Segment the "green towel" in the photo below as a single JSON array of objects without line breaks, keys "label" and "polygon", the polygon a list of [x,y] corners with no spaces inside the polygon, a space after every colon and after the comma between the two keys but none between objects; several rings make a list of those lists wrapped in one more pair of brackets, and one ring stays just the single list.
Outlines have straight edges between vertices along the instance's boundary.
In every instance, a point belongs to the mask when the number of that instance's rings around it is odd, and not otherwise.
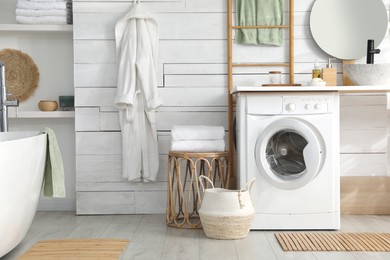
[{"label": "green towel", "polygon": [[[284,25],[284,4],[286,0],[236,0],[237,20],[237,25]],[[283,43],[283,29],[237,29],[235,36],[235,43],[244,44],[267,44],[281,46]]]},{"label": "green towel", "polygon": [[61,153],[58,144],[56,136],[53,130],[47,127],[43,129],[42,128],[41,133],[47,134],[47,141],[46,160],[45,167],[43,184],[43,188],[44,196],[51,197],[65,197],[65,193],[64,172],[63,163]]}]

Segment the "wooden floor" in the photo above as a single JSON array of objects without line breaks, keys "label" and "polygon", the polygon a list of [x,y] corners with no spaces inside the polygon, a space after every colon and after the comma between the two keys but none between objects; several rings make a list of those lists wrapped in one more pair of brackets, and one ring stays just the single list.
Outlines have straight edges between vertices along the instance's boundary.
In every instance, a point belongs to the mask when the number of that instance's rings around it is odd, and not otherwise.
[{"label": "wooden floor", "polygon": [[[28,249],[39,240],[50,239],[83,238],[124,238],[130,240],[129,246],[125,251],[122,259],[145,259],[149,260],[160,259],[211,259],[216,260],[221,259],[225,260],[234,259],[262,259],[266,260],[281,259],[297,259],[301,260],[314,259],[332,260],[337,259],[347,260],[352,259],[390,259],[390,253],[344,252],[283,252],[272,231],[251,231],[247,238],[240,240],[215,240],[206,238],[202,230],[186,230],[166,227],[164,215],[118,215],[96,216],[77,216],[72,212],[38,212],[28,234],[21,244],[1,260],[15,259]],[[390,216],[379,216],[369,215],[365,216],[351,215],[343,215],[341,232],[390,232]]]}]

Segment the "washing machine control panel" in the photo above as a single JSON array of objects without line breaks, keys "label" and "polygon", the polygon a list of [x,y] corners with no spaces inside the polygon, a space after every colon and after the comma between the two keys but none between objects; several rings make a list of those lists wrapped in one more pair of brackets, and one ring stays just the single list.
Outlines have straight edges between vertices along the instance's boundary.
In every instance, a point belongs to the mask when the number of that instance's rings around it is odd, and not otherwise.
[{"label": "washing machine control panel", "polygon": [[329,97],[325,96],[283,96],[283,114],[316,114],[329,113],[332,107],[331,102],[333,101]]}]

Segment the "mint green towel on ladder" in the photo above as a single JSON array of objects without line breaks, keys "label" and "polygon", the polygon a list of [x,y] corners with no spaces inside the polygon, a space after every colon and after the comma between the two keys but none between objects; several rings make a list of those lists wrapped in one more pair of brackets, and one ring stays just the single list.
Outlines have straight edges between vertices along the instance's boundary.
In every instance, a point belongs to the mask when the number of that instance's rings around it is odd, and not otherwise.
[{"label": "mint green towel on ladder", "polygon": [[42,129],[40,133],[45,133],[47,136],[47,143],[46,160],[44,173],[43,188],[43,192],[44,196],[51,197],[65,197],[65,188],[64,171],[62,158],[55,133],[52,129],[45,127],[47,128]]},{"label": "mint green towel on ladder", "polygon": [[[284,12],[285,0],[236,0],[237,20],[237,25],[243,26],[254,25],[284,25]],[[237,29],[235,33],[235,43],[242,44],[254,44],[256,45],[265,44],[281,46],[283,43],[283,29]]]}]

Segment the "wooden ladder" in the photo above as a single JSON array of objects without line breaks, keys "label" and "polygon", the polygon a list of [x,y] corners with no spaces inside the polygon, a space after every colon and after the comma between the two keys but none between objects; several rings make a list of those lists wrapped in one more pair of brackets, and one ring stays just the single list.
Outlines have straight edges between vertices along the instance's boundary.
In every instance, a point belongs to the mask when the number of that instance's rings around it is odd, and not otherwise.
[{"label": "wooden ladder", "polygon": [[[266,26],[262,25],[250,26],[233,26],[232,23],[233,19],[232,2],[235,0],[227,0],[228,2],[227,19],[228,17],[228,121],[229,139],[230,175],[230,179],[229,188],[235,188],[236,179],[235,178],[235,159],[233,139],[233,121],[234,116],[233,109],[234,104],[233,100],[233,96],[231,93],[233,86],[233,67],[258,67],[262,66],[273,67],[271,66],[280,67],[289,67],[289,84],[294,84],[294,0],[289,0],[289,25],[280,25]],[[233,47],[233,29],[268,29],[272,28],[276,29],[278,28],[289,29],[289,63],[233,63],[232,57]]]}]

